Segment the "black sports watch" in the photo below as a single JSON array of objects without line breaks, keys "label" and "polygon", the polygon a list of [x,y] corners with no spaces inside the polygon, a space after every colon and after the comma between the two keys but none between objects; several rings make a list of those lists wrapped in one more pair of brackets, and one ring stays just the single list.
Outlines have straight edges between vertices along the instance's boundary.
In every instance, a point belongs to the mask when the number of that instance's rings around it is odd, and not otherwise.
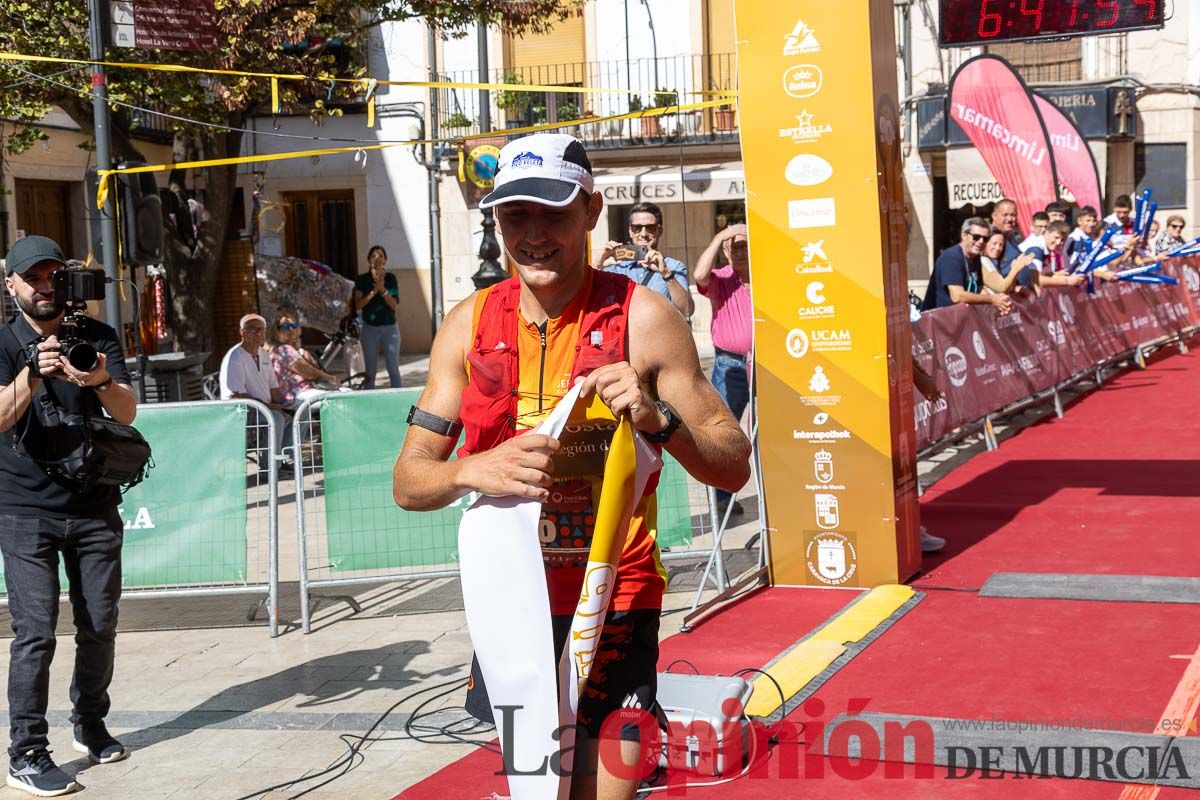
[{"label": "black sports watch", "polygon": [[664,427],[656,433],[643,433],[643,437],[648,441],[657,444],[665,444],[682,424],[682,420],[666,402],[659,400],[654,403],[659,411],[666,417],[667,421]]}]

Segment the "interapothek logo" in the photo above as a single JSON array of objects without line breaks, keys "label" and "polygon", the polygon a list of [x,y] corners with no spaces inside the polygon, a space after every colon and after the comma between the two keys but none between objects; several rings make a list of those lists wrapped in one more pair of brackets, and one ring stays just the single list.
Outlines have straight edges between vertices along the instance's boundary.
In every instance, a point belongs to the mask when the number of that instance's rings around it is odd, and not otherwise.
[{"label": "interapothek logo", "polygon": [[800,64],[788,68],[783,75],[783,86],[786,93],[790,96],[797,99],[806,99],[815,95],[821,90],[823,83],[823,73],[818,65],[810,64]]},{"label": "interapothek logo", "polygon": [[779,138],[789,139],[795,144],[801,144],[819,141],[825,134],[832,132],[832,126],[827,123],[814,122],[814,115],[806,109],[802,109],[801,113],[796,115],[796,126],[779,129]]},{"label": "interapothek logo", "polygon": [[820,185],[833,176],[833,167],[829,162],[817,155],[805,153],[794,156],[787,165],[784,172],[786,179],[794,185],[806,187]]}]

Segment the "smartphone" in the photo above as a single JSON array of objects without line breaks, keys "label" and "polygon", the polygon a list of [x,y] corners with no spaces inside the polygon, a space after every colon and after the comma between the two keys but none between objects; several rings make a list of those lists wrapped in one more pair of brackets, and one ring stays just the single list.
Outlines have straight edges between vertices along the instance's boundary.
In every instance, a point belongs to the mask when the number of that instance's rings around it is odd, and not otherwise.
[{"label": "smartphone", "polygon": [[645,259],[647,251],[646,246],[640,245],[622,244],[615,249],[614,256],[618,261],[641,261]]}]

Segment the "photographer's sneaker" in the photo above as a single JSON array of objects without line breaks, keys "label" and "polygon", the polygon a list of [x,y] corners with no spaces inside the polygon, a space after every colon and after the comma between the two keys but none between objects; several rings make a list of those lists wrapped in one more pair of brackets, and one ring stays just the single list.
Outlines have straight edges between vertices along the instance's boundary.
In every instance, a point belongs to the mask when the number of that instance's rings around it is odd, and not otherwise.
[{"label": "photographer's sneaker", "polygon": [[125,748],[113,737],[108,732],[103,722],[99,722],[87,725],[74,725],[74,740],[72,746],[75,751],[87,755],[92,762],[98,764],[110,763],[124,759],[127,755]]},{"label": "photographer's sneaker", "polygon": [[11,758],[7,783],[9,787],[19,789],[40,797],[50,797],[66,794],[76,790],[77,785],[66,773],[55,764],[46,748],[38,748],[23,755]]}]

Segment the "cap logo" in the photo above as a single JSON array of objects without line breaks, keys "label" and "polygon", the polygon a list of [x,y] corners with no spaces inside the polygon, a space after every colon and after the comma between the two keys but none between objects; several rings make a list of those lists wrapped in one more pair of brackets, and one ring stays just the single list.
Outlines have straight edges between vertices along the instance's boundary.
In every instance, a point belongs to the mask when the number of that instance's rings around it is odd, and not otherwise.
[{"label": "cap logo", "polygon": [[510,166],[513,168],[530,168],[543,166],[544,160],[543,158],[529,151],[524,151],[513,158]]}]

